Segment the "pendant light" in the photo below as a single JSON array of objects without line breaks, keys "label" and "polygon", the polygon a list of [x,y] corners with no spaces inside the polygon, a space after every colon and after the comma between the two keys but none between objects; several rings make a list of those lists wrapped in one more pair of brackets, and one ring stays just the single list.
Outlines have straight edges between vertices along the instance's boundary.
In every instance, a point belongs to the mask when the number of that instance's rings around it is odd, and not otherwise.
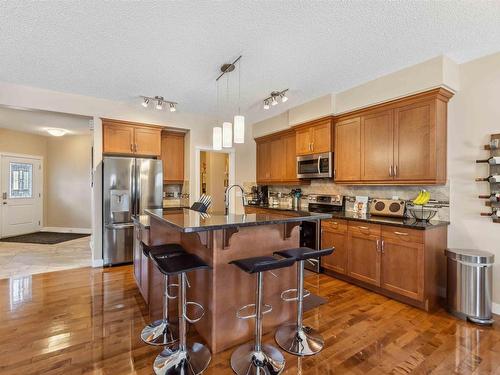
[{"label": "pendant light", "polygon": [[[232,124],[229,122],[223,122],[222,129],[222,146],[225,148],[231,148],[232,146]],[[229,103],[229,78],[227,75],[226,80],[226,103]]]},{"label": "pendant light", "polygon": [[234,125],[234,143],[239,144],[243,144],[245,135],[245,117],[240,113],[241,97],[241,59],[238,64],[238,115],[235,114],[233,123]]}]

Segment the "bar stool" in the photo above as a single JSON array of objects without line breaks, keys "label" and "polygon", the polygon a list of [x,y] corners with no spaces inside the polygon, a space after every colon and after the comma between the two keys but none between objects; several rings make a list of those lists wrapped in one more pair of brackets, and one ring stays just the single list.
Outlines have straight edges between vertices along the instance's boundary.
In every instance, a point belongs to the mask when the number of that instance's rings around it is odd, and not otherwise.
[{"label": "bar stool", "polygon": [[[156,357],[153,367],[156,375],[195,375],[200,374],[207,368],[211,358],[211,354],[208,348],[204,345],[200,343],[195,343],[188,345],[186,341],[186,321],[193,324],[201,320],[204,315],[204,309],[202,305],[196,302],[186,301],[186,273],[201,269],[211,268],[197,256],[193,254],[185,253],[181,253],[166,257],[152,255],[152,258],[162,273],[167,276],[178,276],[178,291],[179,327],[179,344],[177,349],[173,350],[166,346],[162,352]],[[199,317],[192,319],[187,316],[187,307],[192,304],[202,310]]]},{"label": "bar stool", "polygon": [[[163,311],[163,318],[147,325],[141,332],[141,338],[146,344],[156,346],[163,346],[172,344],[177,341],[178,333],[177,325],[170,323],[168,318],[169,304],[169,300],[176,298],[171,296],[169,293],[169,276],[165,274],[164,302]],[[142,250],[144,255],[148,257],[156,256],[168,258],[173,255],[185,253],[184,248],[178,244],[167,244],[154,246],[150,246],[142,242]],[[170,286],[176,287],[177,283]]]},{"label": "bar stool", "polygon": [[[273,257],[263,256],[232,261],[230,262],[249,274],[257,273],[256,290],[256,299],[255,304],[244,305],[237,313],[237,317],[241,319],[255,318],[255,342],[242,345],[237,348],[231,355],[231,366],[234,372],[239,375],[253,374],[266,375],[274,375],[279,374],[283,371],[285,364],[285,360],[282,354],[276,347],[266,344],[262,344],[262,323],[263,315],[272,311],[272,306],[263,303],[263,272],[291,266],[295,260],[291,258],[289,259],[277,259]],[[242,311],[250,307],[255,307],[255,313],[248,315],[241,315]]]},{"label": "bar stool", "polygon": [[[324,341],[322,335],[312,328],[303,325],[303,301],[310,293],[304,290],[304,262],[310,259],[333,254],[334,248],[329,248],[321,250],[316,250],[309,248],[296,248],[286,250],[278,251],[274,253],[287,259],[291,259],[298,262],[297,275],[297,288],[284,291],[281,296],[284,301],[297,301],[297,318],[295,323],[289,323],[279,327],[275,335],[275,340],[280,347],[291,354],[302,356],[314,355],[323,349]],[[287,298],[287,295],[292,292],[296,292],[296,297]]]}]

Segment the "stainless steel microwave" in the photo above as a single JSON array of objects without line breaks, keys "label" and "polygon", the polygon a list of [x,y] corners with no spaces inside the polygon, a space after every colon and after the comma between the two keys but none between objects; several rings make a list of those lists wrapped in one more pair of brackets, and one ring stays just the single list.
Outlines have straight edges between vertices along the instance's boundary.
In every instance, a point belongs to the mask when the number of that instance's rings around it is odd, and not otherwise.
[{"label": "stainless steel microwave", "polygon": [[301,156],[297,156],[297,178],[301,179],[322,178],[331,178],[333,173],[333,153],[330,152],[326,153]]}]

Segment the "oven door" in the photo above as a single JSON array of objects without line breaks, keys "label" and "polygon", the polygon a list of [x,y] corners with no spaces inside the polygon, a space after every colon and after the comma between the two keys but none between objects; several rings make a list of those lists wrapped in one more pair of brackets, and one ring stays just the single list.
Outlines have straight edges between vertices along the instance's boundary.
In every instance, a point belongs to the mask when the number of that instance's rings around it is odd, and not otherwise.
[{"label": "oven door", "polygon": [[328,153],[300,156],[297,157],[297,176],[299,179],[322,178],[328,178],[332,177],[332,153],[330,152]]}]

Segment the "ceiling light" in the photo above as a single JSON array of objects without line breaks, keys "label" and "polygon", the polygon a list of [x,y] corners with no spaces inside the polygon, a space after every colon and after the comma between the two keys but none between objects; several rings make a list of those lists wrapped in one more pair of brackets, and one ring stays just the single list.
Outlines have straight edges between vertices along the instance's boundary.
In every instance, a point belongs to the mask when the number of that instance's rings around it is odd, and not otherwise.
[{"label": "ceiling light", "polygon": [[274,106],[278,104],[278,102],[275,97],[272,97],[271,101],[271,105]]},{"label": "ceiling light", "polygon": [[220,127],[214,127],[213,130],[213,150],[222,150],[222,128]]},{"label": "ceiling light", "polygon": [[235,117],[234,115],[234,143],[238,143],[239,144],[244,143],[245,125],[245,120],[244,116],[240,115],[236,115]]},{"label": "ceiling light", "polygon": [[143,107],[147,108],[149,104],[150,100],[149,98],[144,98],[144,100],[142,104]]},{"label": "ceiling light", "polygon": [[280,91],[272,91],[269,97],[265,98],[264,100],[264,104],[263,108],[267,110],[268,109],[270,108],[270,105],[275,106],[278,104],[278,98],[280,98],[282,103],[284,103],[289,100],[288,99],[287,95],[286,97],[286,92],[289,90],[287,89]]},{"label": "ceiling light", "polygon": [[176,110],[175,104],[174,103],[170,103],[169,106],[170,112],[175,112]]},{"label": "ceiling light", "polygon": [[163,107],[163,102],[162,100],[158,100],[156,105],[156,109],[159,110],[161,110]]},{"label": "ceiling light", "polygon": [[45,130],[50,134],[50,135],[58,137],[64,136],[68,131],[66,129],[54,128],[49,128]]},{"label": "ceiling light", "polygon": [[264,109],[267,110],[270,108],[269,103],[268,99],[267,101],[266,99],[264,102]]},{"label": "ceiling light", "polygon": [[223,142],[222,140],[223,146],[224,148],[228,148],[232,147],[232,124],[229,122],[225,122],[223,123],[222,132],[222,136]]},{"label": "ceiling light", "polygon": [[285,93],[282,93],[281,96],[281,100],[284,104],[288,99],[288,98]]},{"label": "ceiling light", "polygon": [[145,96],[141,95],[140,97],[143,99],[142,103],[141,103],[143,107],[148,108],[149,104],[151,103],[155,103],[155,108],[158,110],[162,110],[164,107],[164,105],[168,105],[171,112],[175,112],[177,103],[173,101],[165,100],[163,96],[153,96],[155,97]]}]

